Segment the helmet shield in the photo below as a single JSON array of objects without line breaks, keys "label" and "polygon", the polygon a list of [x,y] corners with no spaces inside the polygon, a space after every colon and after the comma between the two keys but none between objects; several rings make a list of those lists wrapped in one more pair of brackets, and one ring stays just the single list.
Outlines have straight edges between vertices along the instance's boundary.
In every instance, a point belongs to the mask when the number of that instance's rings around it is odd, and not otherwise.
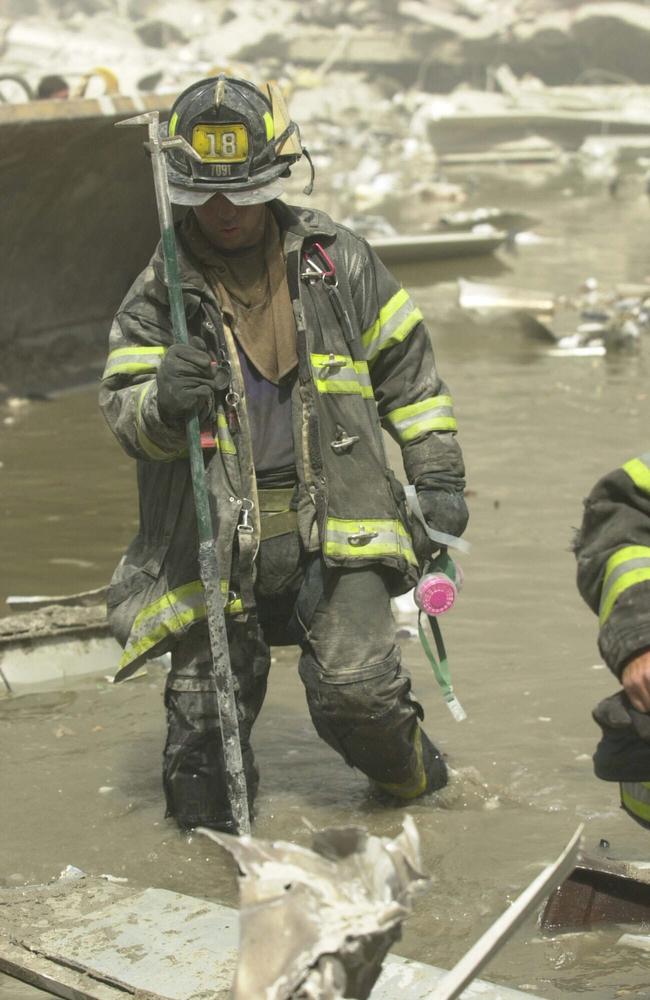
[{"label": "helmet shield", "polygon": [[181,94],[173,106],[169,122],[161,126],[163,134],[183,136],[200,156],[200,160],[191,159],[179,148],[170,148],[167,153],[167,167],[172,201],[181,204],[200,204],[216,193],[223,193],[237,204],[252,204],[270,200],[281,193],[283,185],[277,183],[302,153],[297,125],[291,121],[279,88],[274,83],[259,89],[248,81],[221,76],[194,84]]}]

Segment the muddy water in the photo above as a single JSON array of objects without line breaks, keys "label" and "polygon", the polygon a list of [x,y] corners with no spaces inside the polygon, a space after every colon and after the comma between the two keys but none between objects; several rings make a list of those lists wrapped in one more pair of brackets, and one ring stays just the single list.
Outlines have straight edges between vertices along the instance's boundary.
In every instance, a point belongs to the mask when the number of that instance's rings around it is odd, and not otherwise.
[{"label": "muddy water", "polygon": [[[411,809],[420,830],[431,889],[418,902],[398,950],[403,954],[447,968],[556,853],[581,821],[590,850],[606,837],[616,857],[647,857],[649,838],[618,810],[615,788],[593,778],[590,759],[597,735],[589,709],[616,686],[598,660],[595,622],[576,594],[570,540],[581,513],[581,499],[600,474],[648,447],[648,344],[637,356],[618,358],[552,358],[510,326],[467,325],[450,308],[452,270],[420,266],[399,272],[435,330],[439,363],[455,395],[471,493],[470,554],[463,559],[466,581],[461,601],[444,622],[455,685],[469,718],[460,725],[450,718],[416,641],[404,641],[403,653],[426,711],[429,731],[448,753],[453,773],[450,787],[435,800],[416,802]],[[236,888],[231,864],[211,843],[181,837],[163,817],[159,770],[163,736],[162,679],[157,671],[117,688],[100,679],[72,688],[0,701],[1,802],[0,885],[48,880],[70,863],[90,872],[126,877],[137,886],[154,885],[236,903]],[[3,593],[59,593],[104,583],[136,523],[132,464],[121,455],[97,413],[94,391],[84,391],[11,412],[14,422],[1,425]],[[260,836],[310,842],[303,818],[316,826],[359,822],[380,835],[395,835],[402,812],[378,807],[367,795],[364,779],[346,768],[312,731],[292,655],[279,654],[254,741],[263,774],[255,832]],[[612,202],[605,194],[541,196],[519,189],[499,194],[500,203],[540,213],[543,241],[491,262],[462,264],[465,276],[492,274],[496,282],[572,293],[588,273],[604,282],[643,279],[650,270],[649,206],[634,189]],[[550,998],[650,997],[648,962],[641,953],[616,947],[620,929],[577,936],[542,937],[532,917],[483,973],[485,977]],[[26,997],[34,992],[9,981],[0,981],[0,997]],[[496,197],[486,188],[482,203]]]}]

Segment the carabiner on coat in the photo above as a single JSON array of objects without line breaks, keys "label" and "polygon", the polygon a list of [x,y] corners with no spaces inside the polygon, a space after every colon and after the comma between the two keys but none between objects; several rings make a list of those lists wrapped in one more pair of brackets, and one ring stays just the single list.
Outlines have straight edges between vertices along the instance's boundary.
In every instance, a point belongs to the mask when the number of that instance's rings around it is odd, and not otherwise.
[{"label": "carabiner on coat", "polygon": [[307,268],[301,273],[301,277],[305,280],[312,281],[320,280],[331,286],[337,284],[336,269],[334,262],[320,243],[316,242],[312,244],[311,248],[303,253],[303,259]]},{"label": "carabiner on coat", "polygon": [[338,322],[342,329],[346,342],[352,344],[355,338],[351,322],[339,291],[335,263],[321,244],[314,242],[310,248],[302,254],[306,267],[301,273],[301,278],[312,283],[320,280],[328,292],[331,304]]},{"label": "carabiner on coat", "polygon": [[240,514],[240,520],[237,529],[238,533],[251,533],[254,531],[254,527],[250,522],[250,513],[254,507],[253,501],[247,498],[243,498]]}]

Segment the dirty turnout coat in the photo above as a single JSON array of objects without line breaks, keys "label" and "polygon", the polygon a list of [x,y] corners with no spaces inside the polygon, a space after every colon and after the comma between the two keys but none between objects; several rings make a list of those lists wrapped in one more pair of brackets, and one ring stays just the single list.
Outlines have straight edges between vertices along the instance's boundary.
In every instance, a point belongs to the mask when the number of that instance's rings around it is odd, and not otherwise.
[{"label": "dirty turnout coat", "polygon": [[[382,437],[382,426],[401,444],[406,475],[412,484],[423,474],[440,473],[451,486],[462,484],[464,472],[451,399],[435,368],[429,335],[417,306],[363,240],[321,213],[273,202],[269,205],[279,223],[296,326],[299,365],[292,396],[294,448],[298,482],[298,526],[305,551],[321,551],[326,564],[352,567],[381,563],[391,569],[396,594],[412,587],[417,575],[417,562],[402,489],[387,464]],[[125,451],[137,460],[140,507],[140,529],[113,575],[108,599],[109,621],[124,650],[118,678],[130,674],[143,660],[158,655],[205,614],[203,589],[198,576],[196,528],[184,426],[168,427],[158,414],[156,371],[173,338],[160,247],[127,294],[114,319],[100,397],[102,412]],[[233,545],[242,511],[252,501],[251,521],[259,539],[257,495],[243,384],[229,315],[222,324],[216,298],[194,260],[179,240],[179,259],[189,333],[203,338],[209,350],[225,349],[232,368],[232,390],[239,395],[237,428],[228,421],[222,396],[216,396],[215,451],[209,451],[208,478],[213,504],[221,585],[228,613],[242,613],[241,595],[232,592],[230,579]],[[322,245],[335,263],[338,294],[323,280],[305,280],[306,255],[315,254],[314,243]]]},{"label": "dirty turnout coat", "polygon": [[586,501],[582,525],[575,542],[578,589],[587,603],[599,616],[599,648],[606,663],[619,679],[626,663],[637,654],[650,646],[650,452],[627,462],[621,467],[606,475],[596,484]]}]

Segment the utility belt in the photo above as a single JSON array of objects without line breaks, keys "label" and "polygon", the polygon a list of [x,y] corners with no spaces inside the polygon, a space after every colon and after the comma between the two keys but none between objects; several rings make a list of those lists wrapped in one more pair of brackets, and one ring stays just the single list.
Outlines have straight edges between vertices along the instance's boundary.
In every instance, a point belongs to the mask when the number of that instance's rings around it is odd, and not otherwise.
[{"label": "utility belt", "polygon": [[261,537],[262,541],[290,533],[298,529],[297,512],[292,506],[295,492],[295,487],[258,489],[258,499],[261,528]]},{"label": "utility belt", "polygon": [[[258,617],[254,580],[261,573],[267,587],[261,591],[263,597],[266,592],[273,594],[284,589],[283,585],[299,568],[298,518],[295,501],[296,487],[282,487],[262,488],[258,486],[257,495],[262,548],[256,553],[252,531],[247,524],[239,525],[237,551],[230,584],[235,588],[231,593],[240,597],[241,609],[252,635],[256,632]],[[284,536],[288,540],[265,549],[264,543]],[[291,534],[296,536],[295,544],[291,538]]]}]

